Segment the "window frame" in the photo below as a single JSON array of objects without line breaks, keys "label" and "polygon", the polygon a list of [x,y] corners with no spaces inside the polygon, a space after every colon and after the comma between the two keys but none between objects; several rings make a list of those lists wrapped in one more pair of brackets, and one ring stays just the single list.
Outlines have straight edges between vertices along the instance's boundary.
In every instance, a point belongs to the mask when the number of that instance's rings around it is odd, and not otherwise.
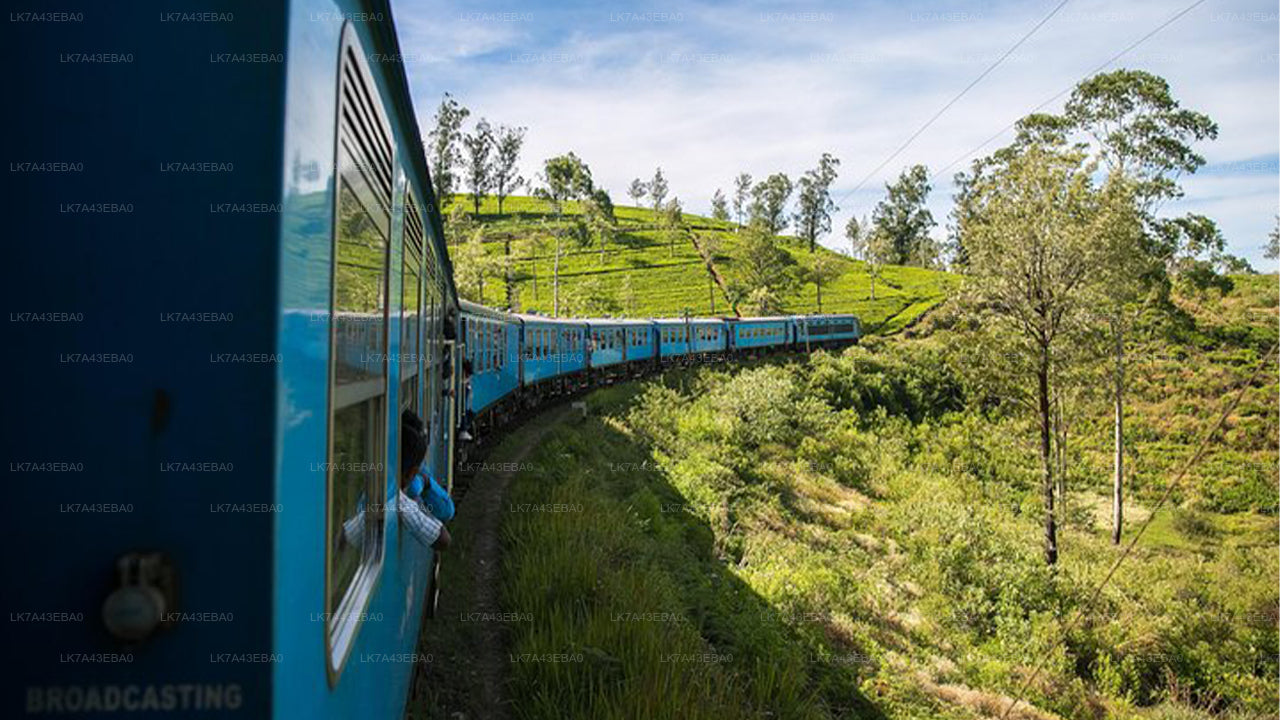
[{"label": "window frame", "polygon": [[[376,592],[385,565],[388,525],[386,463],[391,434],[388,420],[392,386],[388,357],[391,337],[392,275],[394,196],[393,144],[381,98],[362,58],[366,57],[352,25],[347,22],[340,37],[333,145],[335,168],[330,223],[328,362],[326,385],[324,544],[324,583],[322,601],[326,616],[324,631],[326,677],[331,688],[336,684],[352,652],[363,624],[360,620]],[[381,377],[338,384],[338,276],[341,214],[345,191],[351,194],[382,238],[381,298]],[[371,414],[371,458],[377,461],[365,480],[366,512],[380,508],[372,533],[367,522],[358,566],[336,603],[334,599],[335,566],[334,537],[335,469],[334,454],[337,413],[369,403],[365,411]],[[370,125],[363,128],[366,138],[354,134],[359,131],[343,118],[345,112],[362,115]],[[356,98],[354,106],[344,99],[348,94]]]}]

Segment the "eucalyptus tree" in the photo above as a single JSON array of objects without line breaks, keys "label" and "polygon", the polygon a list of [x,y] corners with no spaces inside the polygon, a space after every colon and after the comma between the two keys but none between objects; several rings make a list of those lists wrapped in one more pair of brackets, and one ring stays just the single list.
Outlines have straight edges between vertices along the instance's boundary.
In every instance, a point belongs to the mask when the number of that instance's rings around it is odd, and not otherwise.
[{"label": "eucalyptus tree", "polygon": [[759,222],[772,235],[777,235],[787,226],[786,207],[793,190],[793,182],[783,173],[775,173],[755,185],[751,191],[752,200],[749,206],[749,211],[752,223]]},{"label": "eucalyptus tree", "polygon": [[733,209],[739,231],[742,227],[744,218],[749,209],[753,179],[749,173],[742,172],[734,180]]},{"label": "eucalyptus tree", "polygon": [[437,202],[441,211],[448,205],[454,192],[456,177],[453,170],[462,162],[461,151],[458,146],[462,137],[461,126],[471,112],[459,103],[451,94],[445,93],[434,117],[434,128],[429,132],[427,148],[431,175]]},{"label": "eucalyptus tree", "polygon": [[1054,398],[1066,376],[1076,339],[1089,331],[1094,290],[1091,284],[1107,261],[1107,254],[1095,238],[1128,210],[1124,193],[1110,187],[1100,191],[1091,180],[1096,167],[1081,153],[1058,144],[1034,143],[1002,157],[978,162],[970,195],[971,211],[964,216],[961,229],[969,257],[964,296],[977,317],[988,346],[1000,348],[989,356],[982,372],[1001,376],[1010,396],[1037,418],[1041,491],[1044,505],[1043,545],[1046,562],[1052,565],[1059,559],[1055,506]]},{"label": "eucalyptus tree", "polygon": [[661,168],[658,166],[652,179],[647,185],[648,192],[655,215],[661,213],[664,209],[669,186]]},{"label": "eucalyptus tree", "polygon": [[504,200],[526,183],[524,178],[518,173],[518,164],[526,133],[526,128],[501,125],[493,132],[495,157],[492,171],[493,191],[497,199],[498,215],[502,215]]},{"label": "eucalyptus tree", "polygon": [[568,201],[582,199],[589,196],[595,189],[588,166],[572,152],[544,160],[544,168],[540,175],[543,184],[534,193],[548,202],[552,207],[556,219],[555,236],[555,256],[553,268],[553,316],[558,317],[560,301],[560,265],[562,254],[562,222],[564,205]]},{"label": "eucalyptus tree", "polygon": [[823,287],[832,283],[845,273],[846,266],[837,255],[827,252],[811,254],[803,264],[803,279],[814,284],[816,292],[817,313],[823,313],[823,298],[822,293]]},{"label": "eucalyptus tree", "polygon": [[929,266],[936,257],[936,249],[928,233],[936,224],[926,204],[931,187],[927,168],[922,165],[914,165],[901,173],[895,182],[886,185],[886,197],[878,203],[872,214],[873,233],[887,238],[891,254],[883,259],[890,264]]},{"label": "eucalyptus tree", "polygon": [[634,178],[628,187],[627,192],[636,207],[639,207],[641,202],[648,192],[648,188],[646,183],[638,178]]},{"label": "eucalyptus tree", "polygon": [[676,245],[686,232],[686,228],[683,219],[683,210],[679,198],[673,198],[662,206],[658,219],[661,230],[668,242],[669,248],[669,256],[674,257]]},{"label": "eucalyptus tree", "polygon": [[838,210],[830,195],[830,187],[837,176],[837,171],[840,161],[828,153],[823,153],[816,168],[806,171],[797,183],[798,191],[797,210],[794,216],[794,222],[799,236],[807,242],[810,253],[815,252],[818,237],[831,231],[831,213]]},{"label": "eucalyptus tree", "polygon": [[882,276],[883,266],[892,254],[892,243],[886,234],[877,231],[865,216],[861,219],[852,216],[846,224],[845,237],[849,240],[852,254],[863,260],[870,283],[870,300],[876,300],[876,283]]},{"label": "eucalyptus tree", "polygon": [[493,163],[491,157],[494,144],[494,132],[487,120],[481,118],[471,133],[463,136],[462,143],[465,149],[464,165],[475,215],[479,217],[481,201],[493,186]]},{"label": "eucalyptus tree", "polygon": [[617,229],[614,206],[608,193],[602,188],[596,188],[583,202],[583,215],[590,234],[595,237],[600,252],[599,259],[600,264],[604,264],[608,245],[613,241]]},{"label": "eucalyptus tree", "polygon": [[729,221],[729,213],[726,198],[721,189],[717,189],[714,194],[711,201],[712,215],[713,219],[721,221]]},{"label": "eucalyptus tree", "polygon": [[1066,103],[1062,117],[1033,116],[1022,123],[1024,133],[1061,133],[1080,142],[1106,171],[1108,177],[1124,188],[1142,221],[1144,230],[1136,239],[1126,231],[1102,234],[1099,239],[1112,245],[1100,305],[1111,335],[1113,399],[1113,542],[1119,544],[1123,530],[1124,409],[1126,365],[1125,342],[1140,309],[1139,301],[1151,291],[1166,288],[1165,273],[1179,268],[1178,257],[1194,259],[1205,251],[1216,261],[1225,244],[1212,222],[1202,216],[1162,219],[1155,214],[1164,202],[1184,194],[1177,178],[1197,171],[1206,160],[1193,149],[1193,143],[1216,138],[1218,127],[1208,115],[1181,107],[1164,78],[1142,71],[1122,69],[1093,76],[1078,84]]},{"label": "eucalyptus tree", "polygon": [[797,277],[795,260],[778,243],[777,239],[764,222],[757,219],[744,229],[735,254],[733,266],[734,277],[731,286],[731,297],[735,298],[735,303],[745,301],[755,314],[769,314],[782,311],[781,295],[795,287]]}]

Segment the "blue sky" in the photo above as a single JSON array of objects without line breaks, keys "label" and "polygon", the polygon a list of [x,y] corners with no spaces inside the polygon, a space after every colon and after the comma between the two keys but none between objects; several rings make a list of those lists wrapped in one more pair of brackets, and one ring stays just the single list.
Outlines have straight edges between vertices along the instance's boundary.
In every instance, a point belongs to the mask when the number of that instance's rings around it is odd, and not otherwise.
[{"label": "blue sky", "polygon": [[[532,178],[544,158],[572,150],[588,162],[597,181],[621,203],[632,177],[649,177],[660,164],[688,211],[705,213],[717,187],[729,192],[733,176],[745,170],[758,178],[780,170],[795,178],[828,151],[843,162],[833,192],[841,209],[824,244],[840,248],[845,219],[870,213],[885,184],[909,164],[923,163],[936,173],[930,204],[941,239],[951,203],[952,175],[972,158],[968,151],[1075,82],[1192,2],[1180,0],[1112,2],[1072,0],[1028,41],[858,191],[853,189],[919,127],[1055,6],[1058,0],[923,2],[706,3],[690,2],[442,2],[438,0],[394,0],[393,6],[423,135],[443,91],[452,92],[480,118],[529,128],[523,163],[524,176]],[[1209,114],[1220,126],[1219,139],[1199,146],[1209,165],[1183,182],[1186,197],[1163,207],[1164,214],[1199,212],[1217,220],[1231,249],[1261,269],[1275,268],[1260,250],[1280,203],[1280,48],[1277,4],[1263,0],[1208,0],[1110,66],[1149,70],[1166,78],[1183,105]],[[1007,141],[1007,134],[982,151],[982,155]]]}]

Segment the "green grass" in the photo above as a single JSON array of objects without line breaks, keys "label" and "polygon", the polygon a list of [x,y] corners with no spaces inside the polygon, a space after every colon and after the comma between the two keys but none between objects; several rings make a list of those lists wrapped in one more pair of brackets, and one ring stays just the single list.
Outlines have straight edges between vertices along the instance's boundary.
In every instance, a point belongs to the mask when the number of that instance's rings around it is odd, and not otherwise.
[{"label": "green grass", "polygon": [[[606,248],[603,260],[598,246],[582,247],[569,238],[563,241],[561,260],[561,314],[574,315],[576,295],[587,289],[616,303],[616,314],[634,317],[678,316],[685,312],[703,316],[713,314],[730,314],[730,305],[719,287],[712,289],[702,259],[688,239],[672,248],[658,229],[651,209],[619,206],[615,210],[619,228],[615,243]],[[871,279],[864,264],[820,247],[817,252],[835,254],[846,272],[823,292],[823,311],[856,313],[870,332],[895,333],[943,300],[959,283],[948,273],[909,267],[886,266],[876,286],[876,298],[871,300]],[[485,198],[478,217],[485,229],[486,247],[490,256],[502,256],[508,241],[513,243],[520,310],[550,314],[553,308],[552,280],[554,241],[549,238],[536,256],[523,241],[569,223],[565,220],[557,224],[548,204],[533,197],[512,197],[504,202],[503,214],[498,216],[495,198]],[[732,224],[686,213],[683,220],[698,238],[713,238],[719,242],[714,262],[724,276],[733,277],[737,235]],[[786,313],[802,314],[818,311],[816,288],[807,283],[782,297]],[[505,305],[505,291],[500,277],[487,280],[483,299],[471,291],[469,299],[493,306]],[[810,254],[793,237],[778,239],[797,261]],[[628,308],[620,299],[624,281],[629,276],[636,303]],[[566,206],[568,216],[580,212],[576,202]]]}]

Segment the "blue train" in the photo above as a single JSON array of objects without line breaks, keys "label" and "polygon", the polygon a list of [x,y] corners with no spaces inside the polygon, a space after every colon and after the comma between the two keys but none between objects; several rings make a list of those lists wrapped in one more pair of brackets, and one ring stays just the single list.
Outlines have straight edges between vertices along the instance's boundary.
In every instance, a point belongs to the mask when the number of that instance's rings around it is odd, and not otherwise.
[{"label": "blue train", "polygon": [[[9,280],[3,284],[11,379],[3,445],[11,477],[4,536],[8,627],[0,715],[200,717],[391,717],[401,715],[436,589],[432,551],[407,540],[397,512],[400,416],[406,409],[424,418],[429,444],[424,469],[447,486],[472,435],[543,399],[695,358],[851,342],[862,332],[849,315],[746,319],[570,320],[498,312],[458,300],[389,5],[383,0],[298,0],[288,4],[226,2],[215,12],[175,12],[169,3],[63,3],[56,13],[18,13],[6,42],[25,67],[9,79],[23,111],[10,114],[10,137],[19,138],[6,182]],[[364,520],[356,543],[343,530],[358,515]]]},{"label": "blue train", "polygon": [[807,350],[851,344],[863,335],[857,316],[838,314],[747,318],[555,319],[534,315],[505,313],[461,300],[458,336],[465,339],[463,401],[464,425],[486,431],[499,427],[519,411],[541,403],[545,398],[624,378],[633,378],[676,363],[707,362],[777,350]]}]

